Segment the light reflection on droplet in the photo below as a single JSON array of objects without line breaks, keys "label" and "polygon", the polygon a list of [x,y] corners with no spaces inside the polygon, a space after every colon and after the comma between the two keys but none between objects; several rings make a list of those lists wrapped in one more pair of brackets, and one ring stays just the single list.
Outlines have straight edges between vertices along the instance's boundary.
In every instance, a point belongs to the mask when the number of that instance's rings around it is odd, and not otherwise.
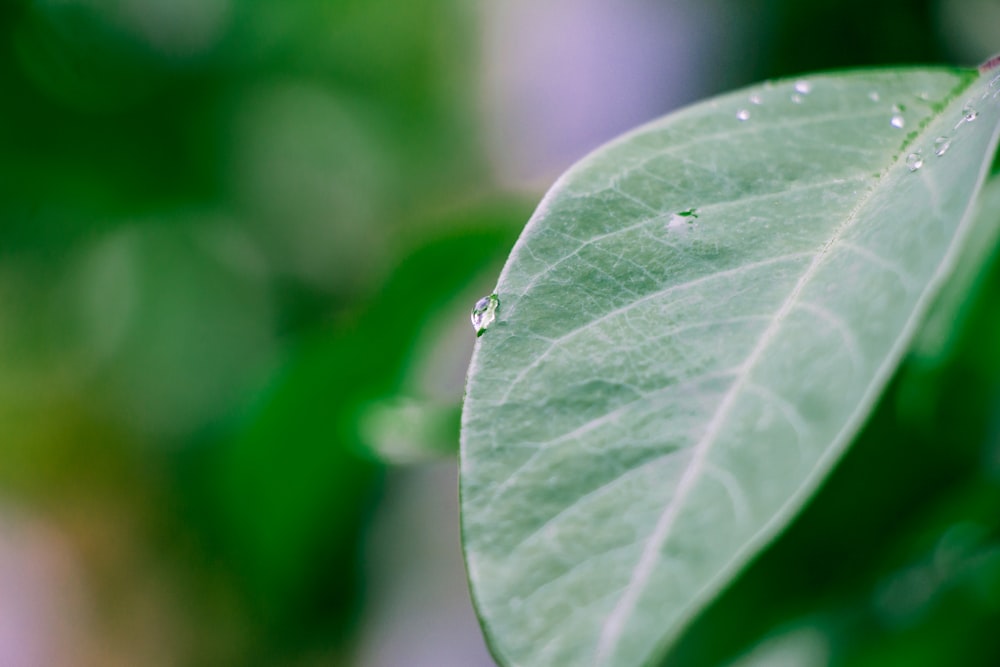
[{"label": "light reflection on droplet", "polygon": [[890,121],[891,126],[898,129],[902,129],[905,125],[905,122],[902,116],[897,114],[898,115],[893,115]]},{"label": "light reflection on droplet", "polygon": [[741,121],[747,121],[750,117],[750,112],[746,109],[739,109],[736,114],[737,119]]},{"label": "light reflection on droplet", "polygon": [[934,154],[939,157],[944,155],[947,152],[951,145],[952,140],[950,137],[940,136],[935,139],[934,144]]},{"label": "light reflection on droplet", "polygon": [[799,80],[795,82],[794,87],[795,91],[803,95],[806,95],[810,93],[812,89],[812,85],[809,81],[805,80]]},{"label": "light reflection on droplet", "polygon": [[906,159],[906,164],[910,172],[914,172],[920,169],[924,163],[920,151],[916,151],[908,155]]},{"label": "light reflection on droplet", "polygon": [[477,301],[471,313],[471,321],[473,326],[476,331],[477,337],[482,336],[495,319],[497,310],[499,306],[499,301],[498,296],[494,293]]}]

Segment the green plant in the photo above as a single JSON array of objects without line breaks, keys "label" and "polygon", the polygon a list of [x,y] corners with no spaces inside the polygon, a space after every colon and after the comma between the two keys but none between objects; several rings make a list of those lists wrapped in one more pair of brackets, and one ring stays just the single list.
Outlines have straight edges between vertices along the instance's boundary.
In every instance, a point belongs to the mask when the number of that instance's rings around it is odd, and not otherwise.
[{"label": "green plant", "polygon": [[[971,404],[999,393],[995,371],[961,387],[970,408],[961,426],[927,423],[927,415],[950,409],[940,387],[962,381],[962,349],[984,329],[975,322],[995,292],[986,286],[1000,218],[1000,181],[988,179],[1000,131],[1000,74],[988,64],[979,69],[896,69],[817,75],[756,86],[684,109],[603,147],[568,172],[545,197],[508,259],[495,291],[500,304],[473,357],[463,415],[461,473],[464,547],[474,599],[493,654],[504,665],[578,665],[719,664],[769,632],[783,635],[743,658],[753,664],[888,664],[940,664],[937,648],[910,655],[893,644],[920,624],[907,616],[944,613],[926,601],[947,599],[968,575],[983,593],[980,614],[960,603],[969,632],[1000,615],[1000,531],[996,469],[987,453],[990,398],[976,413]],[[925,515],[889,529],[897,502],[919,492],[934,499],[917,509]],[[819,495],[815,494],[852,442],[865,466],[844,461]],[[898,446],[920,442],[920,429],[947,452]],[[924,455],[929,469],[908,469],[907,453]],[[959,653],[940,632],[934,645]],[[924,595],[920,605],[892,600]],[[935,571],[935,557],[955,561]]]}]

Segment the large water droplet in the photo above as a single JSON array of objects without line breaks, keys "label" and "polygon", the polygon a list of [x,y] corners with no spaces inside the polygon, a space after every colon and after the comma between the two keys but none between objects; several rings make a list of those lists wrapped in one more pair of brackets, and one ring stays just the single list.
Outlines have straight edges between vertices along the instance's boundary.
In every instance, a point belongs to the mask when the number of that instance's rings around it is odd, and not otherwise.
[{"label": "large water droplet", "polygon": [[477,301],[471,313],[471,321],[473,326],[476,331],[477,337],[482,335],[493,322],[495,319],[499,304],[499,300],[496,294],[492,294]]},{"label": "large water droplet", "polygon": [[941,136],[935,139],[934,144],[934,151],[935,155],[940,157],[946,153],[951,145],[952,141],[951,137]]},{"label": "large water droplet", "polygon": [[890,121],[891,126],[901,130],[904,127],[905,123],[904,119],[901,115],[897,114],[893,115]]},{"label": "large water droplet", "polygon": [[806,95],[810,93],[812,89],[812,85],[809,81],[805,80],[799,80],[795,82],[794,87],[795,91],[803,95]]},{"label": "large water droplet", "polygon": [[910,172],[914,172],[920,169],[924,163],[920,151],[916,151],[908,155],[906,159],[906,164]]},{"label": "large water droplet", "polygon": [[739,109],[736,114],[737,119],[741,121],[747,121],[750,117],[750,112],[746,109]]}]

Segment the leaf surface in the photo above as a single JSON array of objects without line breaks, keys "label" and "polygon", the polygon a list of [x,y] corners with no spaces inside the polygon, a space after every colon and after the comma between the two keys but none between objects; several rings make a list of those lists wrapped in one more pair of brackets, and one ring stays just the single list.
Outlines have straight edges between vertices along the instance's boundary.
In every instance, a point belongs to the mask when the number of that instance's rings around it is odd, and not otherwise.
[{"label": "leaf surface", "polygon": [[655,661],[686,623],[793,517],[849,443],[904,353],[935,292],[950,271],[996,145],[1000,119],[999,80],[967,70],[897,70],[846,73],[768,84],[723,96],[672,114],[601,148],[570,170],[547,194],[518,241],[499,279],[497,319],[477,344],[468,380],[461,444],[463,539],[474,599],[493,653],[503,665],[635,666]]}]

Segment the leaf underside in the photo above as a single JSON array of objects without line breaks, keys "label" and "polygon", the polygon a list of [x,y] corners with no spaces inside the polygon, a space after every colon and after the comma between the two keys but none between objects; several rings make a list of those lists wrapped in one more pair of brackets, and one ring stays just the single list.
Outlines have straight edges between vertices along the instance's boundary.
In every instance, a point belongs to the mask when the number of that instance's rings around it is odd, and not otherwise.
[{"label": "leaf underside", "polygon": [[846,73],[757,86],[682,110],[603,147],[573,168],[548,193],[523,233],[498,280],[498,317],[476,346],[463,414],[461,465],[463,538],[474,599],[494,655],[505,665],[642,665],[656,660],[681,629],[796,513],[849,443],[897,364],[938,286],[947,276],[995,147],[1000,119],[999,81],[964,70],[898,70]]}]

